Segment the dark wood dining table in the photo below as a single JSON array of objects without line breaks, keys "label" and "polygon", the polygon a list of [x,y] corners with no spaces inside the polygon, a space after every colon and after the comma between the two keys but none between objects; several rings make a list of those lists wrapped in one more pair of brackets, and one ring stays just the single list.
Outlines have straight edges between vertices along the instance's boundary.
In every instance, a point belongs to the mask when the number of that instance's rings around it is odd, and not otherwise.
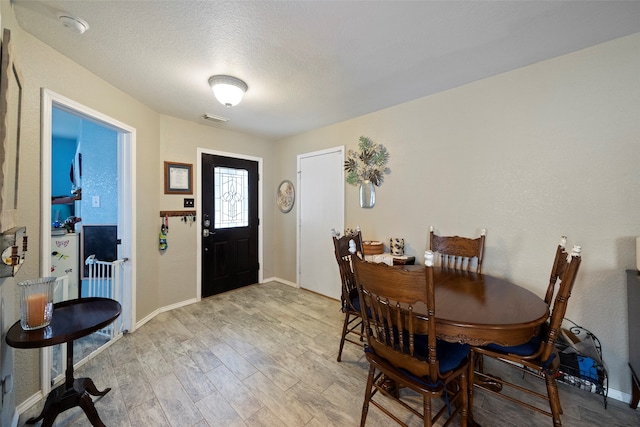
[{"label": "dark wood dining table", "polygon": [[90,378],[74,378],[73,365],[73,341],[106,327],[116,319],[121,313],[121,306],[119,302],[107,298],[92,297],[65,301],[54,305],[51,323],[47,326],[39,329],[29,330],[23,330],[18,320],[8,331],[5,338],[8,345],[17,348],[38,348],[67,343],[67,352],[65,382],[50,392],[40,415],[26,421],[27,424],[34,424],[43,418],[42,427],[52,426],[55,419],[59,413],[76,406],[80,406],[93,426],[101,427],[106,426],[99,417],[90,395],[97,396],[102,396],[109,392],[110,387],[100,392]]},{"label": "dark wood dining table", "polygon": [[[507,279],[479,273],[436,267],[434,271],[436,316],[436,333],[441,340],[479,346],[492,343],[507,346],[519,345],[525,343],[538,334],[542,325],[547,321],[549,314],[549,306],[539,296]],[[467,426],[481,427],[473,418],[473,408],[469,407]],[[397,266],[408,270],[425,269],[421,265]],[[484,385],[495,386],[498,391],[498,385],[489,381]],[[414,311],[419,312],[420,308],[417,304]],[[469,393],[473,394],[473,387],[469,387]],[[476,361],[471,361],[472,370]]]},{"label": "dark wood dining table", "polygon": [[[436,267],[434,272],[436,307],[436,331],[439,338],[447,341],[471,344],[477,346],[492,343],[507,346],[522,344],[528,341],[539,332],[541,325],[545,323],[549,315],[549,307],[538,295],[506,279],[489,275]],[[397,266],[409,270],[421,269],[425,266],[416,265],[414,266]]]}]

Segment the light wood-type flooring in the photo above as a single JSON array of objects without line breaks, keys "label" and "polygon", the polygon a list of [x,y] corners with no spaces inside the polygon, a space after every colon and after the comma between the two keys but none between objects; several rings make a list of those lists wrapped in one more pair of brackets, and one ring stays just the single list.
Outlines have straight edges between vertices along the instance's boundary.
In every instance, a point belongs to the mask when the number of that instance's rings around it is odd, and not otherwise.
[{"label": "light wood-type flooring", "polygon": [[[75,372],[76,377],[91,377],[99,389],[113,388],[106,396],[94,399],[98,413],[107,426],[159,427],[254,426],[290,426],[295,427],[358,426],[368,367],[361,348],[346,342],[341,364],[336,359],[343,317],[337,301],[275,282],[251,286],[205,299],[198,303],[160,314],[133,333],[124,336]],[[630,409],[628,404],[610,399],[608,409],[604,410],[603,397],[559,383],[564,427],[640,426],[640,411]],[[476,390],[474,412],[476,421],[485,427],[520,426],[552,426],[551,419]],[[58,416],[54,426],[86,426],[90,423],[79,408],[73,408]],[[395,424],[375,407],[370,407],[367,426],[389,426]],[[504,377],[509,375],[499,364],[486,360],[484,369]],[[41,401],[20,417],[19,426],[42,409]],[[422,425],[418,419],[400,412],[410,426]]]}]

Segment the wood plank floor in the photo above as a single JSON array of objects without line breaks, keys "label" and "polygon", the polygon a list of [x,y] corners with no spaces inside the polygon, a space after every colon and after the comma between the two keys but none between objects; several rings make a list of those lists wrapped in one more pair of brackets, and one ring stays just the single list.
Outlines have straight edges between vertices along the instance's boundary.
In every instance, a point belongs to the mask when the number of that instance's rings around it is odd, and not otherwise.
[{"label": "wood plank floor", "polygon": [[[343,318],[337,301],[275,282],[251,286],[209,298],[198,303],[159,315],[132,334],[128,334],[76,371],[76,377],[91,377],[99,388],[113,388],[106,396],[93,401],[105,425],[126,427],[169,426],[181,427],[234,426],[358,426],[368,365],[360,347],[346,343],[341,363],[335,362]],[[610,400],[605,411],[601,396],[560,384],[560,394],[564,412],[561,420],[566,427],[640,426],[640,411],[631,410],[626,403]],[[552,426],[551,419],[476,390],[474,412],[476,421],[486,427],[519,426]],[[54,426],[89,426],[88,420],[78,407],[60,414]],[[394,425],[391,420],[372,407],[366,424],[371,427]],[[23,426],[26,419],[39,413],[44,403],[40,402],[20,417],[19,425]],[[486,370],[504,376],[510,375],[496,364],[486,361]],[[420,421],[401,412],[409,426],[420,426]]]}]

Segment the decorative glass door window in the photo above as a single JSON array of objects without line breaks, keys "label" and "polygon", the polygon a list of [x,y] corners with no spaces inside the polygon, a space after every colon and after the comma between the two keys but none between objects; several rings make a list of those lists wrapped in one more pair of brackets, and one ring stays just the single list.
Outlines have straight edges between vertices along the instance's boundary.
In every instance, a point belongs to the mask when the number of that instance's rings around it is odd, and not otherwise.
[{"label": "decorative glass door window", "polygon": [[216,229],[221,228],[244,227],[249,226],[248,187],[248,171],[244,169],[236,169],[224,167],[214,167],[214,201],[215,217],[214,226]]}]

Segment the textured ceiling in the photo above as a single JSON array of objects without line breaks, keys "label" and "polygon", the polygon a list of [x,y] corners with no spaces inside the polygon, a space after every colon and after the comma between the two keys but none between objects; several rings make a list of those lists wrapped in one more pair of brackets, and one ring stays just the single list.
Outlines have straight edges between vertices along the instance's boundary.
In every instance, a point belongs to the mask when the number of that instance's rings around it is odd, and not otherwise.
[{"label": "textured ceiling", "polygon": [[[276,139],[358,116],[640,31],[640,1],[281,1],[180,1],[162,0],[128,1],[87,0],[60,1],[13,0],[18,23],[29,33],[161,114]],[[242,103],[229,109],[216,102],[206,80],[213,74],[229,74],[247,81],[249,88]],[[60,12],[84,19],[90,26],[84,35],[73,34],[57,20]],[[200,118],[207,113],[230,119],[225,124],[213,124]]]}]

